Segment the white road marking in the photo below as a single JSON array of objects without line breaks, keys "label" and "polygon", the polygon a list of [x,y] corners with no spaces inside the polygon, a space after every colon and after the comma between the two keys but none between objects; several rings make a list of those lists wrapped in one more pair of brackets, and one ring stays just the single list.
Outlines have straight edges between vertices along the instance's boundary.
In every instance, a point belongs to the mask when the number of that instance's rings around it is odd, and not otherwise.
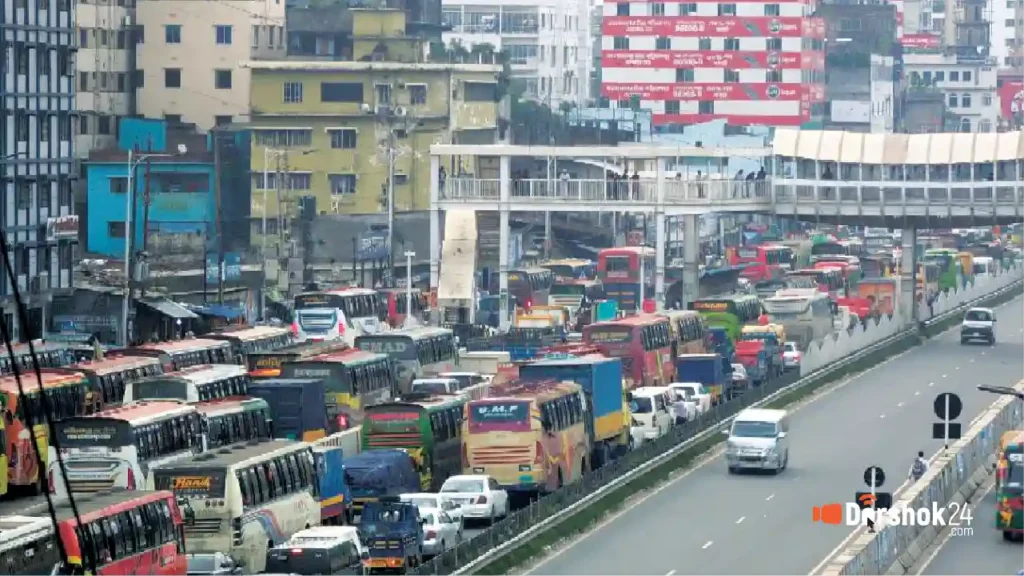
[{"label": "white road marking", "polygon": [[970,360],[969,358],[969,363],[974,363],[975,360],[972,357]]},{"label": "white road marking", "polygon": [[883,419],[887,416],[885,414],[881,414],[880,417],[882,419]]},{"label": "white road marking", "polygon": [[675,574],[676,570],[674,569],[667,572],[665,576],[672,576]]},{"label": "white road marking", "polygon": [[934,385],[934,382],[929,382],[928,386],[931,387],[935,386]]},{"label": "white road marking", "polygon": [[767,501],[771,501],[774,497],[775,495],[773,494],[771,494],[764,499]]},{"label": "white road marking", "polygon": [[943,374],[942,377],[942,378],[946,378],[947,376],[947,374]]},{"label": "white road marking", "polygon": [[960,370],[960,367],[958,366],[954,368],[956,369],[954,370]]},{"label": "white road marking", "polygon": [[702,550],[705,549],[709,548],[713,543],[713,541],[708,541],[702,546]]},{"label": "white road marking", "polygon": [[905,403],[903,402],[899,402],[897,405],[898,408],[903,407]]},{"label": "white road marking", "polygon": [[920,394],[920,391],[915,391],[914,395],[917,396],[921,395]]},{"label": "white road marking", "polygon": [[741,517],[734,523],[738,524],[742,523],[745,519],[745,517]]}]

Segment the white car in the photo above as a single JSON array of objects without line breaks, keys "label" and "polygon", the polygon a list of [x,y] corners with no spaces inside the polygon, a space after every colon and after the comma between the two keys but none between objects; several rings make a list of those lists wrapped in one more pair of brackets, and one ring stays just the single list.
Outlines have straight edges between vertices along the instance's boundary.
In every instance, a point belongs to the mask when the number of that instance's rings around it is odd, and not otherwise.
[{"label": "white car", "polygon": [[786,370],[799,369],[802,359],[802,353],[798,348],[796,342],[785,342],[783,357],[784,367]]},{"label": "white car", "polygon": [[732,374],[731,378],[734,383],[740,383],[744,388],[749,384],[747,372],[744,365],[740,363],[731,363],[732,370]]},{"label": "white car", "polygon": [[445,511],[434,508],[419,508],[420,516],[423,523],[424,538],[422,551],[424,555],[433,556],[441,553],[460,544],[462,540],[462,527],[461,522],[453,518]]},{"label": "white car", "polygon": [[493,523],[495,520],[506,517],[510,511],[510,505],[507,492],[492,478],[486,475],[457,475],[447,479],[441,487],[439,496],[461,507],[463,520],[485,519]]},{"label": "white car", "polygon": [[681,400],[687,411],[682,415],[686,421],[690,421],[696,418],[699,413],[696,399],[693,395],[692,390],[677,383],[673,383],[668,386],[670,392],[674,397],[677,402]]},{"label": "white car", "polygon": [[463,516],[462,511],[459,505],[444,498],[440,495],[435,493],[408,493],[400,495],[400,501],[405,502],[409,502],[422,509],[427,508],[438,509],[446,513],[461,524],[463,521]]},{"label": "white car", "polygon": [[710,411],[712,403],[712,395],[701,383],[691,382],[685,382],[683,383],[676,383],[670,384],[670,387],[688,390],[695,403],[698,413],[703,414]]},{"label": "white car", "polygon": [[674,424],[674,417],[671,406],[671,402],[667,394],[667,387],[640,387],[633,390],[630,405],[632,417],[643,426],[646,440],[653,440],[666,435]]}]

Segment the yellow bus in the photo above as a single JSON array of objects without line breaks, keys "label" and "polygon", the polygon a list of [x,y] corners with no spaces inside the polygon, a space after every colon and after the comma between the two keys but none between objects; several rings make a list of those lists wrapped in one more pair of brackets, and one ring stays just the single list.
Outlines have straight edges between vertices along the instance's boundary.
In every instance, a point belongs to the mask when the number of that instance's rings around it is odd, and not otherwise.
[{"label": "yellow bus", "polygon": [[706,346],[707,326],[706,320],[699,312],[693,311],[667,310],[660,313],[660,315],[668,318],[672,345],[672,359],[683,354],[702,354],[707,352]]},{"label": "yellow bus", "polygon": [[588,470],[591,447],[584,423],[589,419],[587,402],[582,387],[574,382],[523,382],[518,380],[492,387],[489,398],[469,401],[463,422],[464,472],[468,474],[488,474],[507,490],[528,493],[548,493],[578,480]]}]

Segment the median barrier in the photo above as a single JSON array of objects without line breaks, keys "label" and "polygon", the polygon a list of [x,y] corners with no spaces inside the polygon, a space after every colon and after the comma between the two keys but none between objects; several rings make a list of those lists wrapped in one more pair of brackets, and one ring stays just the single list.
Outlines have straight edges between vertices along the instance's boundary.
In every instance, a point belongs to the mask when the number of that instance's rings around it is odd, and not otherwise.
[{"label": "median barrier", "polygon": [[[930,509],[934,504],[944,509],[953,501],[963,506],[991,472],[996,450],[1002,434],[1019,428],[1024,420],[1024,403],[1009,395],[1000,398],[976,420],[964,436],[936,459],[922,479],[910,486],[893,508]],[[823,572],[825,576],[854,575],[906,574],[927,552],[929,546],[942,530],[934,526],[917,526],[899,525],[883,527],[875,533],[863,533],[827,565]],[[995,510],[972,514],[972,526],[976,517],[984,531],[984,523],[991,522]],[[997,538],[997,530],[987,531],[988,537]],[[1014,387],[1019,391],[1024,391],[1024,381]],[[983,531],[973,537],[987,537]]]},{"label": "median barrier", "polygon": [[926,302],[918,302],[919,319],[925,320],[942,315],[950,311],[976,299],[980,296],[998,291],[1021,277],[1021,267],[1010,264],[997,275],[980,275],[975,277],[965,286],[958,290],[949,290],[938,295],[932,302],[930,307]]},{"label": "median barrier", "polygon": [[[1024,270],[1020,265],[1003,270],[1003,274],[993,277],[989,277],[985,283],[976,283],[976,288],[963,291],[962,297],[958,297],[957,301],[961,302],[960,307],[949,310],[940,315],[928,316],[926,306],[919,318],[925,319],[919,323],[919,330],[923,336],[929,338],[961,323],[963,313],[972,306],[983,306],[994,307],[1009,301],[1022,294]],[[990,290],[979,294],[978,288]]]},{"label": "median barrier", "polygon": [[[779,408],[792,404],[828,384],[851,374],[862,371],[920,344],[919,329],[900,330],[886,337],[861,339],[867,347],[850,351],[844,356],[833,355],[833,361],[812,372],[797,374],[793,372],[751,390],[745,395],[719,405],[697,420],[675,427],[665,436],[642,446],[519,510],[479,534],[412,570],[409,574],[504,574],[532,559],[546,553],[551,546],[588,530],[594,523],[621,506],[638,492],[654,487],[707,451],[723,441],[721,431],[727,428],[736,414],[747,407]],[[954,309],[931,323],[958,318],[964,310]],[[968,303],[982,306],[990,301],[987,296]],[[1004,291],[991,298],[1011,298]]]}]

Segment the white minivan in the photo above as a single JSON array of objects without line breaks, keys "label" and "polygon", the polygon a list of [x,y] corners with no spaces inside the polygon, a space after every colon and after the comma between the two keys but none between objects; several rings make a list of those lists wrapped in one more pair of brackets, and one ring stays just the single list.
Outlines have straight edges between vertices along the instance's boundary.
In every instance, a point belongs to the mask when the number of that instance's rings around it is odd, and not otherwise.
[{"label": "white minivan", "polygon": [[675,422],[667,387],[640,387],[631,391],[630,407],[632,416],[640,425],[643,429],[645,440],[649,441],[666,435]]},{"label": "white minivan", "polygon": [[770,470],[777,474],[788,467],[789,445],[788,435],[789,429],[789,414],[786,410],[766,409],[745,409],[735,417],[729,430],[722,432],[728,435],[726,457],[729,474],[745,470]]}]

